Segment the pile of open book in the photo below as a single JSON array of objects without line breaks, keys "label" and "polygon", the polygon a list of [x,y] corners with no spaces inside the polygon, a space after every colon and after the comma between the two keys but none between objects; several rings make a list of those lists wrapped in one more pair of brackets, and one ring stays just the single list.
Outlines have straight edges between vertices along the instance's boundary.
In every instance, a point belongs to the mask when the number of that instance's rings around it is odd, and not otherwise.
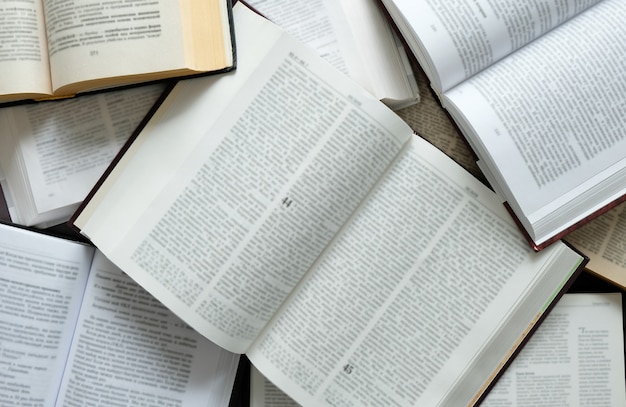
[{"label": "pile of open book", "polygon": [[[619,0],[570,0],[561,4],[379,0],[253,0],[248,2],[208,1],[201,13],[191,8],[200,2],[86,1],[78,8],[61,1],[44,0],[34,6],[11,0],[0,5],[0,18],[31,27],[46,21],[45,35],[16,30],[5,35],[24,50],[0,48],[0,63],[20,79],[2,79],[0,117],[0,186],[7,202],[0,237],[0,404],[77,405],[81,404],[202,406],[228,404],[241,354],[252,363],[251,400],[254,406],[289,405],[509,405],[625,403],[621,294],[564,294],[585,267],[622,288],[626,287],[626,218],[622,201],[626,199],[626,73],[617,63],[626,53],[626,36],[626,5]],[[36,80],[25,77],[33,59],[54,69]],[[48,88],[17,90],[18,83],[48,83]],[[36,57],[26,43],[48,39]],[[76,98],[33,102],[29,99],[70,94]]]}]

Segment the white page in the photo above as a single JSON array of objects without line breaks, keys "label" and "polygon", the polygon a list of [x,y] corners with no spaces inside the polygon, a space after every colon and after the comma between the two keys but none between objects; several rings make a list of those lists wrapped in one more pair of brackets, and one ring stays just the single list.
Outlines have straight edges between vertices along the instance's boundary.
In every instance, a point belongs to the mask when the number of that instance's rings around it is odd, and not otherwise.
[{"label": "white page", "polygon": [[499,380],[481,405],[486,407],[527,406],[545,407],[558,405],[574,407],[579,406],[626,406],[624,375],[624,344],[622,314],[622,296],[618,293],[596,293],[592,294],[566,294],[560,300]]},{"label": "white page", "polygon": [[[85,96],[75,99],[15,106],[3,109],[0,122],[14,146],[9,143],[0,163],[11,176],[7,181],[8,190],[13,193],[14,204],[18,213],[13,221],[22,224],[59,223],[68,219],[154,104],[165,88],[164,84],[159,84]],[[33,205],[37,212],[45,215],[33,218],[28,208]],[[12,153],[15,161],[11,161]]]},{"label": "white page", "polygon": [[[626,140],[623,136],[626,119],[623,107],[626,102],[625,72],[614,56],[626,54],[626,42],[613,39],[626,36],[626,26],[622,23],[626,12],[625,2],[618,0],[605,0],[504,60],[447,93],[444,105],[452,109],[454,118],[473,126],[467,138],[482,160],[488,163],[505,194],[502,198],[518,208],[534,223],[545,216],[551,220],[568,210],[566,222],[570,225],[624,193],[624,186],[617,181],[603,194],[598,193],[597,183],[608,176],[626,171]],[[574,198],[581,193],[587,193],[579,209]],[[597,30],[601,24],[606,30]],[[546,236],[537,236],[537,242]]]},{"label": "white page", "polygon": [[329,404],[428,405],[466,405],[477,394],[513,348],[581,261],[580,257],[559,243],[539,253],[532,252],[494,193],[427,142],[416,136],[302,281],[247,353],[253,364],[292,398],[305,405]]},{"label": "white page", "polygon": [[[81,226],[82,231],[115,263],[202,333],[231,351],[243,353],[267,320],[382,174],[411,135],[410,129],[386,107],[332,68],[311,51],[261,17],[248,10],[235,7],[235,22],[241,21],[238,32],[240,65],[236,72],[206,81],[183,81],[177,86],[122,160],[107,181],[94,200],[107,193],[97,210],[102,219]],[[163,165],[162,151],[172,152],[174,159]],[[190,110],[181,110],[193,102],[198,104]],[[224,310],[223,314],[212,312],[216,308]],[[146,188],[138,191],[135,182]],[[254,80],[245,82],[254,73]]]},{"label": "white page", "polygon": [[247,2],[262,14],[299,40],[315,50],[320,56],[336,68],[354,80],[374,96],[387,103],[393,108],[414,103],[418,100],[417,85],[405,51],[400,42],[396,42],[391,27],[379,9],[376,0],[297,0],[255,0]]},{"label": "white page", "polygon": [[97,400],[104,405],[119,403],[123,405],[162,405],[187,407],[228,406],[239,357],[215,345],[189,327],[104,257],[101,253],[97,251],[85,293],[85,297],[63,381],[57,406],[66,406],[73,402],[79,405],[88,400]]},{"label": "white page", "polygon": [[[339,2],[328,0],[295,1],[289,0],[253,0],[246,2],[254,9],[292,35],[298,40],[315,50],[317,54],[340,71],[350,76],[347,58],[356,57],[353,40],[350,36],[349,29],[346,25],[347,21]],[[355,79],[366,79],[359,76],[357,71]],[[348,45],[347,49],[343,49],[342,45]]]},{"label": "white page", "polygon": [[497,1],[486,0],[466,1],[436,0],[383,0],[384,4],[393,12],[397,9],[402,18],[397,15],[393,18],[407,38],[409,44],[433,83],[434,88],[439,92],[444,92],[516,50],[585,9],[600,1],[598,0],[568,0],[557,3],[551,0],[528,2],[515,0]]},{"label": "white page", "polygon": [[33,405],[49,407],[54,406],[82,297],[93,252],[92,247],[46,236],[0,223],[0,405]]},{"label": "white page", "polygon": [[[626,406],[624,375],[622,313],[621,294],[597,294],[565,294],[482,402],[480,406],[493,407],[527,406],[546,407],[557,405],[577,406],[586,405]],[[290,407],[299,405],[278,388],[252,366],[251,371],[251,407],[279,406]]]}]

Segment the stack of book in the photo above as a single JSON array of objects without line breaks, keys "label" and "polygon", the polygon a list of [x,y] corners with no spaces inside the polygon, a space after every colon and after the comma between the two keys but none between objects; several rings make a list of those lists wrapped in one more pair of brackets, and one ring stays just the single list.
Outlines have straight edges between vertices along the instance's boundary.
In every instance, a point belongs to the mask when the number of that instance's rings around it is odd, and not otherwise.
[{"label": "stack of book", "polygon": [[[0,12],[47,23],[50,67],[63,56],[100,63],[64,62],[63,74],[52,73],[52,90],[2,91],[10,103],[0,108],[0,185],[7,203],[0,229],[0,346],[4,355],[0,369],[0,405],[223,405],[241,402],[252,405],[490,405],[588,402],[618,405],[626,403],[621,295],[566,294],[586,266],[618,286],[624,265],[622,201],[626,190],[619,176],[626,159],[620,148],[626,123],[623,73],[605,74],[626,46],[617,40],[597,56],[603,34],[581,37],[598,20],[614,34],[626,8],[616,0],[559,8],[512,5],[495,7],[488,1],[456,6],[442,1],[251,1],[247,4],[215,0],[194,11],[199,2],[135,2],[88,2],[74,9],[45,3],[32,9],[4,7]],[[251,361],[250,399],[236,395],[235,372]],[[24,103],[29,98],[77,93],[76,98]],[[140,73],[129,72],[121,60],[134,67],[150,58],[158,61]],[[186,61],[186,69],[164,60],[170,54]],[[575,64],[566,45],[574,40],[579,48]],[[188,56],[200,50],[217,49],[214,55]],[[101,74],[104,65],[115,65],[114,74]],[[20,45],[27,41],[20,32],[13,35]],[[607,78],[592,86],[601,71]]]}]

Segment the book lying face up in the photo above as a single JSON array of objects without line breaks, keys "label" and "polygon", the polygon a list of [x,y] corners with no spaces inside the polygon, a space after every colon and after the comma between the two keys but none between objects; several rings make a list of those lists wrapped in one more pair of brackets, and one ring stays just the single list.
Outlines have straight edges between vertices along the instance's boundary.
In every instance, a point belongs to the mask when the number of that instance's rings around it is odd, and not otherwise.
[{"label": "book lying face up", "polygon": [[199,0],[193,1],[173,0],[108,2],[88,0],[64,1],[5,1],[0,9],[0,18],[13,24],[3,23],[3,36],[12,46],[0,48],[0,70],[2,74],[0,85],[0,102],[70,96],[80,93],[129,84],[224,71],[234,68],[234,37],[232,33],[230,0]]},{"label": "book lying face up", "polygon": [[74,216],[72,223],[112,261],[196,330],[229,351],[246,354],[258,369],[301,405],[465,405],[474,403],[586,260],[562,242],[538,254],[531,250],[494,193],[442,153],[414,133],[394,112],[273,24],[239,4],[234,7],[239,59],[238,69],[228,74],[179,82]]},{"label": "book lying face up", "polygon": [[475,8],[465,4],[461,13],[456,4],[443,0],[382,0],[429,78],[444,107],[455,121],[479,159],[478,164],[490,183],[517,221],[533,247],[540,250],[593,218],[626,200],[626,71],[623,67],[623,57],[626,53],[626,3],[621,0],[598,0],[574,2],[565,8],[548,2],[542,5],[528,5],[521,2],[505,6],[486,0],[476,1]]}]

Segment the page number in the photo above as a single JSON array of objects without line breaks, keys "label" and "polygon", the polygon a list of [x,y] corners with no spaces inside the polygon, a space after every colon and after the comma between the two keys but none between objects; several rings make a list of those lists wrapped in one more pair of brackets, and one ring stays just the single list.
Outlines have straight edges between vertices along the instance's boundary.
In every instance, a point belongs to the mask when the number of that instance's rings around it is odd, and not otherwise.
[{"label": "page number", "polygon": [[99,52],[96,50],[91,50],[89,53],[90,56],[95,56],[99,55]]},{"label": "page number", "polygon": [[350,364],[347,364],[343,366],[343,371],[347,374],[351,374],[353,372],[354,366]]}]

